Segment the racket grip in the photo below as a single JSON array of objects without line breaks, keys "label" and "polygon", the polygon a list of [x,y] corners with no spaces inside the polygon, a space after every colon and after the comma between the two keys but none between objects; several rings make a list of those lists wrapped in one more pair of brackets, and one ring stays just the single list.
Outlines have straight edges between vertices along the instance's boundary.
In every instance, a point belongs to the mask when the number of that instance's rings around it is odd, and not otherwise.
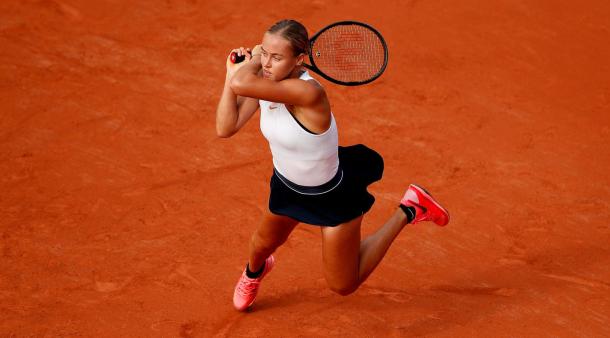
[{"label": "racket grip", "polygon": [[232,52],[230,56],[230,58],[231,62],[235,64],[243,62],[245,59],[245,55],[243,55],[239,56],[236,52]]}]

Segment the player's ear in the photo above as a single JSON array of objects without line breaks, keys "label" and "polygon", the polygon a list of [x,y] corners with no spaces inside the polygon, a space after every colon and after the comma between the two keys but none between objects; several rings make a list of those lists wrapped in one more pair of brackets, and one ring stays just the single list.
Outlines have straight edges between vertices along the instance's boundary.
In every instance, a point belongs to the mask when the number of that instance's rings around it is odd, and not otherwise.
[{"label": "player's ear", "polygon": [[305,55],[306,54],[302,53],[297,56],[297,66],[301,66],[302,65],[304,61]]}]

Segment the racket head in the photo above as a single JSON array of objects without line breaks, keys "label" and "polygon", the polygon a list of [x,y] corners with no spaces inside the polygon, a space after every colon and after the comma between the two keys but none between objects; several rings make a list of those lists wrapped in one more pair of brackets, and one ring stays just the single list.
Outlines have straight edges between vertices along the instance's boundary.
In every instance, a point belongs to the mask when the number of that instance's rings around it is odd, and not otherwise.
[{"label": "racket head", "polygon": [[304,64],[309,69],[317,73],[329,81],[340,85],[353,86],[369,83],[380,77],[387,67],[388,59],[388,50],[386,42],[380,33],[370,25],[355,21],[340,21],[327,26],[314,35],[310,40],[309,60],[311,65]]}]

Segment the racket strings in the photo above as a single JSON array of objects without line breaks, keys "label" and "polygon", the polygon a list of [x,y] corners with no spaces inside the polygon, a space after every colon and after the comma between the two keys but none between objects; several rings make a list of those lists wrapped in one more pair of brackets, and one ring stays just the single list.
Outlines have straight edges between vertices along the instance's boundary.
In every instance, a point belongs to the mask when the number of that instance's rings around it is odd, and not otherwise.
[{"label": "racket strings", "polygon": [[314,42],[312,46],[312,53],[316,67],[329,76],[340,81],[347,82],[364,82],[377,76],[384,68],[386,61],[386,56],[384,43],[375,32],[363,26],[357,25],[337,25],[323,32]]}]

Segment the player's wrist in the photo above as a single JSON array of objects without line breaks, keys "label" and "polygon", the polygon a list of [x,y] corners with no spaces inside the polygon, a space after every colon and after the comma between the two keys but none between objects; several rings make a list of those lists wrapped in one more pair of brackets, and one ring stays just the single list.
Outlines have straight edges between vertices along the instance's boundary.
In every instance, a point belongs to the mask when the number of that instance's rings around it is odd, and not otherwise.
[{"label": "player's wrist", "polygon": [[250,64],[254,64],[252,65],[259,67],[262,65],[260,54],[256,54],[258,55],[252,55],[251,59],[250,60]]}]

